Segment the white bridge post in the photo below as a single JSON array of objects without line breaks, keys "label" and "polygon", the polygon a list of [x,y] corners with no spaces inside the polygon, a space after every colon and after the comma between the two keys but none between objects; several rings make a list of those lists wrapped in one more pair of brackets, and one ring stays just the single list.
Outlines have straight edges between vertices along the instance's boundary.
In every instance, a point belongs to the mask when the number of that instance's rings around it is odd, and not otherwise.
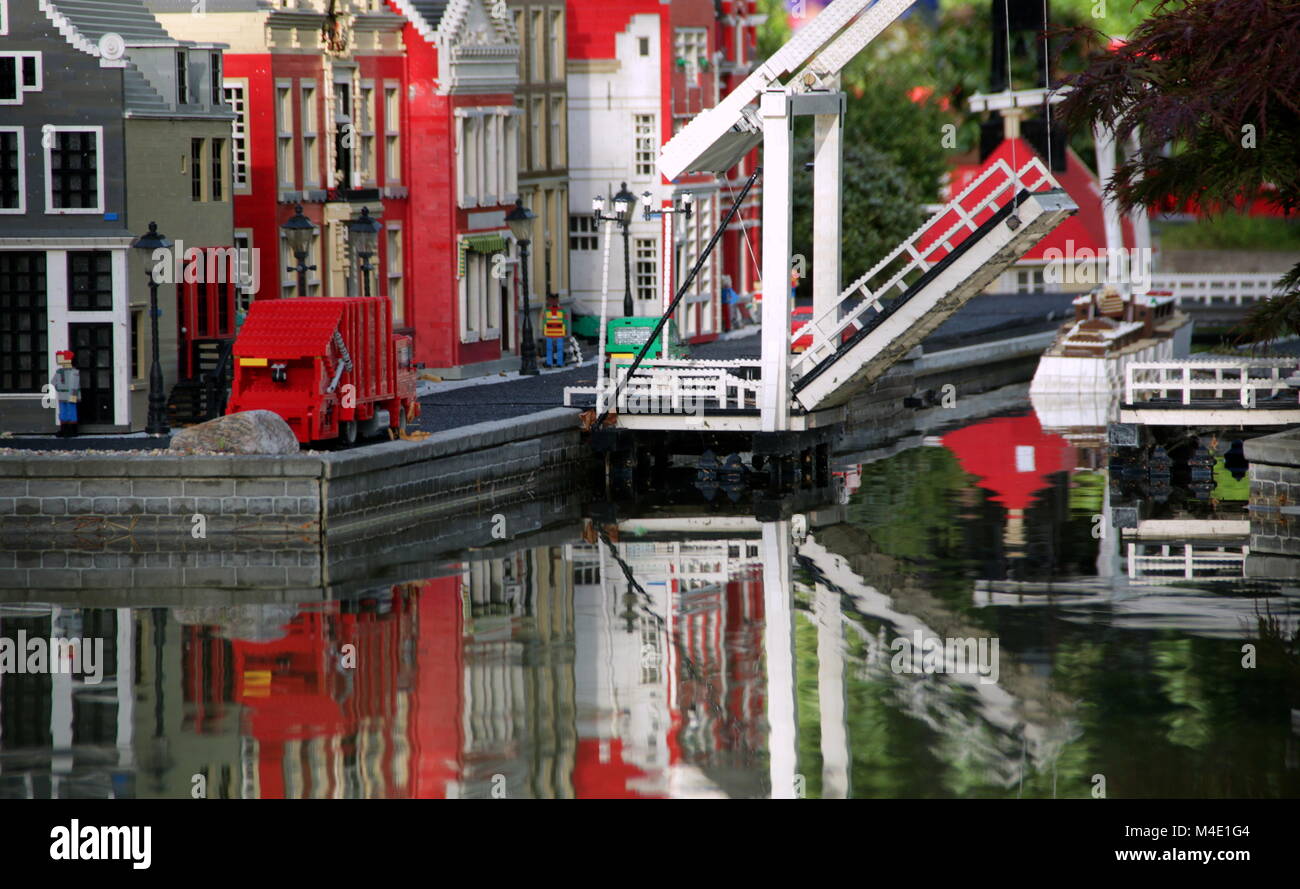
[{"label": "white bridge post", "polygon": [[842,161],[843,145],[842,131],[844,99],[841,93],[839,113],[815,115],[814,153],[813,248],[812,274],[813,316],[818,319],[835,305],[841,290]]},{"label": "white bridge post", "polygon": [[761,430],[765,432],[785,431],[789,428],[790,406],[789,368],[790,362],[790,282],[791,258],[793,125],[790,100],[784,90],[777,88],[765,91],[761,96],[760,112],[763,123],[763,152],[764,180],[762,198],[762,383],[760,404]]}]

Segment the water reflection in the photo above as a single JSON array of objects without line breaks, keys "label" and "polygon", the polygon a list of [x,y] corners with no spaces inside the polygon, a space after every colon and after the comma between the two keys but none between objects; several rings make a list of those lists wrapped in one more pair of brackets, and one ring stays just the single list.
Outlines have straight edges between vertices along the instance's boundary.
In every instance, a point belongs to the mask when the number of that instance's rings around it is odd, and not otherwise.
[{"label": "water reflection", "polygon": [[[542,505],[508,544],[450,527],[322,555],[318,595],[267,590],[204,596],[178,567],[176,589],[134,590],[131,607],[86,607],[67,591],[0,606],[0,637],[104,639],[103,679],[6,669],[0,677],[0,795],[7,797],[754,797],[1089,796],[1103,774],[1109,796],[1293,796],[1300,791],[1295,600],[1283,583],[1242,579],[1242,503],[1223,498],[1202,515],[1145,514],[1133,527],[1116,527],[1111,486],[1090,449],[1049,431],[1031,414],[974,423],[892,456],[850,458],[837,467],[848,503],[762,524],[750,516],[667,510],[617,521],[577,519],[581,504]],[[998,639],[997,681],[969,672],[898,672],[898,639]],[[1242,667],[1246,642],[1256,646],[1254,667]]]}]

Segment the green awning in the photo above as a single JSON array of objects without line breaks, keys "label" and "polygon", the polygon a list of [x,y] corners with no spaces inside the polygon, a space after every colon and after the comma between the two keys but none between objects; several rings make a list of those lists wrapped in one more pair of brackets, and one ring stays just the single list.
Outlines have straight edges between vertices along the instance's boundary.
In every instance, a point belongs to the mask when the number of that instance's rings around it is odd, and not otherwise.
[{"label": "green awning", "polygon": [[506,251],[506,239],[500,234],[482,234],[480,235],[467,235],[463,237],[462,242],[464,249],[482,254],[492,254]]}]

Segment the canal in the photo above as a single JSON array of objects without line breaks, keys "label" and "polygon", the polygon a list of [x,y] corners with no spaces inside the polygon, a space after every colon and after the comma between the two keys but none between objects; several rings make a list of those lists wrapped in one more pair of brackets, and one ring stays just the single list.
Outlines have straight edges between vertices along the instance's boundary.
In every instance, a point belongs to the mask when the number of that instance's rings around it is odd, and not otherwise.
[{"label": "canal", "polygon": [[[1242,484],[1223,472],[1214,497],[1158,510],[1144,535],[1115,526],[1111,487],[1097,449],[1046,430],[1023,409],[835,462],[840,501],[764,525],[717,493],[711,502],[626,515],[567,496],[465,521],[491,531],[466,544],[452,522],[322,552],[313,540],[247,541],[202,554],[209,564],[237,564],[263,581],[219,594],[185,580],[98,599],[67,590],[10,590],[0,603],[0,637],[12,640],[82,639],[80,672],[28,672],[11,663],[0,678],[0,793],[1,797],[764,797],[1286,797],[1300,795],[1300,602],[1287,582],[1247,577],[1241,536],[1203,540],[1160,521],[1209,521],[1232,530],[1249,521]],[[74,570],[95,570],[104,558],[163,568],[182,564],[165,546],[142,545],[125,532],[13,558]],[[320,588],[275,588],[275,567],[320,559]],[[945,640],[972,658],[924,657],[928,639]]]}]

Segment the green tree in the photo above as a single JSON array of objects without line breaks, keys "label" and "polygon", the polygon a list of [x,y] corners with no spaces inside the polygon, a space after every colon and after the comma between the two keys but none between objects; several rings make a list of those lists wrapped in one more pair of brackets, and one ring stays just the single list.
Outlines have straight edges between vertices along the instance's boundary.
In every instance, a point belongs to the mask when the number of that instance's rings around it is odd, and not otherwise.
[{"label": "green tree", "polygon": [[[1271,198],[1290,216],[1300,209],[1300,3],[1283,0],[1160,0],[1150,17],[1135,27],[1127,44],[1093,54],[1086,69],[1068,80],[1073,89],[1061,111],[1076,125],[1101,121],[1113,126],[1121,141],[1140,131],[1140,151],[1119,163],[1108,188],[1122,207],[1157,206],[1178,211],[1197,207],[1213,214],[1240,207],[1261,195]],[[1281,294],[1258,305],[1239,330],[1245,341],[1266,341],[1300,330],[1300,263],[1281,279]],[[1097,33],[1084,27],[1076,31],[1090,38]]]}]

